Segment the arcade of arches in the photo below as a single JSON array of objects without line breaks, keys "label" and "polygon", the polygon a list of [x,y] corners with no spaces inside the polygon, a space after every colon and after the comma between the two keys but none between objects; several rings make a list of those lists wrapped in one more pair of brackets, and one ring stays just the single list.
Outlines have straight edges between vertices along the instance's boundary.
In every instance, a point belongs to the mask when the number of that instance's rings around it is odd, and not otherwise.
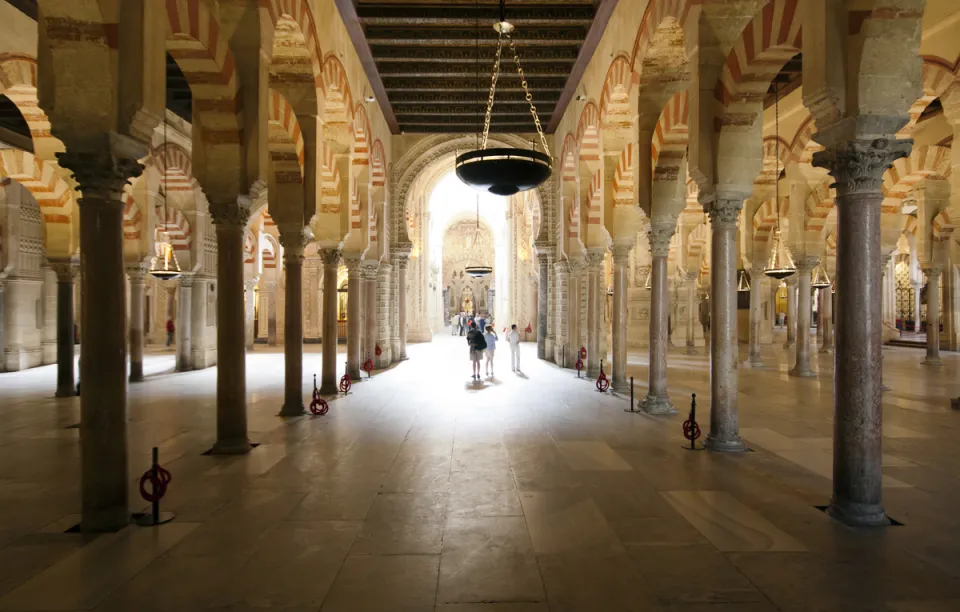
[{"label": "arcade of arches", "polygon": [[[474,72],[494,51],[496,2],[363,0],[0,0],[0,414],[0,610],[512,610],[960,610],[957,377],[960,372],[960,199],[953,139],[960,126],[960,6],[953,0],[517,0],[506,3],[553,160],[553,176],[540,187],[508,197],[478,196],[453,174],[456,154],[473,148],[490,78]],[[504,65],[489,146],[528,147],[535,139],[520,84]],[[466,344],[450,323],[457,312],[490,319],[500,337],[493,375],[469,380]],[[177,518],[159,527],[136,527],[130,516],[144,509],[137,483],[155,446],[173,478],[161,505]],[[704,453],[687,451],[681,430],[694,394]],[[774,254],[795,261],[796,273],[780,281],[763,274]],[[506,329],[519,328],[521,367],[508,374]],[[308,414],[312,391],[331,406],[324,417]],[[601,370],[611,381],[609,394],[593,388]],[[155,273],[165,260],[180,272],[171,279]],[[485,277],[465,273],[477,264],[493,268]],[[355,383],[346,395],[337,392],[345,374]]]}]

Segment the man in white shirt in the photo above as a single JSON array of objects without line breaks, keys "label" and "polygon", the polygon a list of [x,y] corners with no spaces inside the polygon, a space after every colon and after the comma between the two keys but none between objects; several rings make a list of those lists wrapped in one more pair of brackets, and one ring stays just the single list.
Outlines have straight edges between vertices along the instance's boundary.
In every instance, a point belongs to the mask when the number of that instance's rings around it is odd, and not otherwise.
[{"label": "man in white shirt", "polygon": [[511,330],[507,335],[507,340],[510,347],[511,355],[511,369],[514,371],[520,371],[520,346],[519,348],[520,338],[516,324],[511,325]]}]

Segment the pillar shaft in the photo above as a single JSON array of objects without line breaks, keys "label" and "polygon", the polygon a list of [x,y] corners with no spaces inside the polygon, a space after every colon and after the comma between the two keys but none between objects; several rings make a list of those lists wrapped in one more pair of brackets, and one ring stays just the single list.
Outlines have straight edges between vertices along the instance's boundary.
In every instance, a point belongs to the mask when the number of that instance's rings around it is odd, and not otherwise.
[{"label": "pillar shaft", "polygon": [[336,394],[338,389],[336,372],[338,331],[337,292],[337,270],[341,255],[339,250],[335,249],[320,250],[320,256],[323,262],[322,325],[322,368],[320,392],[325,395]]},{"label": "pillar shaft", "polygon": [[75,396],[74,353],[75,349],[74,326],[74,279],[76,272],[76,266],[69,262],[60,262],[52,264],[57,277],[57,313],[56,317],[57,345],[57,380],[56,397],[70,397]]},{"label": "pillar shaft", "polygon": [[255,289],[256,285],[256,280],[249,280],[245,282],[245,338],[247,351],[254,351],[255,337],[254,331],[255,327],[256,301],[257,297]]},{"label": "pillar shaft", "polygon": [[359,256],[353,255],[344,257],[348,272],[347,317],[348,321],[347,344],[347,360],[346,371],[352,380],[356,381],[360,379],[361,351],[360,339],[361,334],[362,290],[362,281]]},{"label": "pillar shaft", "polygon": [[695,346],[695,329],[697,324],[697,300],[696,275],[688,273],[686,285],[687,308],[686,351],[686,355],[696,355],[697,353]]},{"label": "pillar shaft", "polygon": [[555,362],[562,367],[570,365],[572,359],[575,363],[574,350],[569,341],[569,329],[570,309],[569,288],[570,282],[569,265],[568,261],[560,261],[555,263],[555,269],[557,277],[556,288],[557,303],[556,314],[556,339]]},{"label": "pillar shaft", "polygon": [[177,341],[176,346],[176,371],[189,371],[193,369],[192,356],[192,336],[191,332],[192,310],[192,296],[193,276],[182,276],[179,281],[179,291],[176,330]]},{"label": "pillar shaft", "polygon": [[818,262],[815,258],[803,257],[797,263],[797,288],[796,331],[796,354],[794,367],[789,373],[794,376],[811,377],[816,375],[811,366],[811,359],[812,347],[810,333],[812,310],[811,272]]},{"label": "pillar shaft", "polygon": [[832,351],[834,338],[833,331],[833,294],[831,286],[821,289],[822,293],[820,307],[821,308],[819,321],[823,326],[823,340],[820,352],[824,353],[828,353]]},{"label": "pillar shaft", "polygon": [[939,356],[940,342],[940,282],[942,270],[938,268],[931,268],[925,271],[928,280],[927,289],[927,304],[926,321],[927,325],[926,336],[926,357],[923,362],[924,364],[937,366],[942,364]]},{"label": "pillar shaft", "polygon": [[381,348],[381,354],[378,358],[374,353],[374,359],[378,368],[386,368],[393,360],[390,323],[390,309],[392,302],[391,290],[393,274],[393,265],[382,261],[379,268],[377,284],[377,309],[375,314],[377,319],[377,342]]},{"label": "pillar shaft", "polygon": [[[539,266],[539,274],[537,288],[537,317],[538,321],[537,332],[537,354],[539,359],[547,359],[547,336],[549,313],[549,261],[546,252],[537,253],[537,259]],[[614,327],[614,334],[616,335],[616,327]]]},{"label": "pillar shaft", "polygon": [[836,181],[838,224],[837,257],[837,277],[841,284],[838,290],[834,386],[834,467],[833,494],[828,512],[839,520],[856,525],[877,525],[886,523],[882,504],[881,361],[881,283],[880,270],[882,175],[894,160],[908,154],[911,142],[872,137],[868,139],[842,142],[814,155],[814,165],[828,167]]},{"label": "pillar shaft", "polygon": [[654,225],[650,232],[650,242],[652,258],[649,336],[649,386],[647,395],[642,404],[643,411],[653,414],[669,414],[677,412],[667,397],[667,365],[669,298],[668,290],[667,263],[670,241],[675,226],[658,227]]},{"label": "pillar shaft", "polygon": [[762,294],[763,288],[762,275],[760,272],[761,266],[755,264],[753,267],[752,282],[750,290],[749,329],[749,341],[748,362],[750,366],[759,367],[763,365],[761,354],[761,345],[760,340],[763,322],[762,317]]},{"label": "pillar shaft", "polygon": [[613,312],[612,329],[613,359],[611,380],[615,391],[627,391],[628,387],[626,371],[627,357],[627,266],[631,245],[615,245],[613,254],[614,262]]},{"label": "pillar shaft", "polygon": [[126,270],[129,281],[129,300],[128,319],[130,356],[129,361],[129,382],[140,382],[144,381],[143,366],[144,340],[144,279],[146,271],[142,265],[128,266]]},{"label": "pillar shaft", "polygon": [[736,270],[736,239],[738,219],[743,200],[740,196],[725,198],[719,195],[710,208],[712,234],[711,257],[711,320],[710,369],[711,399],[710,430],[704,445],[714,451],[743,451],[745,447],[739,433],[737,397],[738,374],[737,369],[738,354]]},{"label": "pillar shaft", "polygon": [[213,449],[214,454],[244,454],[252,448],[248,439],[245,378],[244,321],[243,298],[243,267],[244,263],[243,242],[244,229],[249,213],[236,202],[228,202],[221,204],[211,204],[212,217],[216,228],[218,249],[217,336],[217,439]]},{"label": "pillar shaft", "polygon": [[377,281],[378,269],[376,265],[370,266],[364,266],[364,289],[365,311],[363,319],[364,327],[364,337],[365,345],[362,360],[370,359],[376,361],[376,346],[378,342],[377,297]]},{"label": "pillar shaft", "polygon": [[786,341],[783,348],[790,348],[794,346],[796,341],[798,305],[797,300],[797,277],[795,275],[786,280],[787,307],[786,320]]},{"label": "pillar shaft", "polygon": [[284,345],[285,372],[284,399],[280,416],[298,416],[304,413],[302,393],[303,381],[303,329],[302,276],[305,240],[302,232],[285,232],[280,233],[280,240],[284,250],[283,258],[286,274],[285,292]]},{"label": "pillar shaft", "polygon": [[570,353],[569,366],[573,368],[578,358],[580,348],[582,347],[580,330],[582,266],[580,262],[576,262],[571,265],[568,288],[568,316],[567,320],[568,330],[568,352]]},{"label": "pillar shaft", "polygon": [[397,297],[398,308],[399,346],[399,359],[403,360],[407,358],[406,350],[407,336],[407,299],[406,294],[407,276],[406,272],[407,268],[407,256],[405,254],[398,259],[398,277],[399,279]]},{"label": "pillar shaft", "polygon": [[603,306],[600,293],[602,268],[604,254],[603,250],[595,250],[587,253],[588,276],[587,283],[587,326],[587,374],[591,377],[599,376],[600,369],[600,360],[604,357],[600,353],[601,314],[600,310]]}]

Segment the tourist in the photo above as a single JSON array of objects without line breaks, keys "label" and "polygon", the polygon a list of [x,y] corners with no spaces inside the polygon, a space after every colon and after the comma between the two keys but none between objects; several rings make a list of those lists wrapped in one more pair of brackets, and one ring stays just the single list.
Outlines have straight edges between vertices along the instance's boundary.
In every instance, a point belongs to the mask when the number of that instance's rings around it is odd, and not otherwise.
[{"label": "tourist", "polygon": [[518,332],[516,323],[511,325],[511,330],[507,335],[507,339],[510,347],[511,355],[511,371],[520,372],[520,336]]},{"label": "tourist", "polygon": [[483,313],[478,313],[477,320],[478,329],[483,333],[486,328],[486,320]]},{"label": "tourist", "polygon": [[485,367],[485,373],[492,378],[494,374],[493,362],[495,353],[496,344],[498,337],[492,325],[487,325],[485,328],[484,339],[486,344],[486,348],[485,352],[486,356]]},{"label": "tourist", "polygon": [[451,319],[451,335],[457,335],[460,324],[460,317],[459,313],[455,313]]},{"label": "tourist", "polygon": [[476,380],[480,379],[479,371],[480,365],[480,360],[483,352],[487,347],[483,334],[477,328],[476,324],[471,321],[470,326],[470,330],[467,334],[467,340],[469,347],[469,353],[472,364],[472,377]]},{"label": "tourist", "polygon": [[465,329],[467,320],[466,317],[466,313],[463,311],[461,311],[459,317],[458,326],[459,332],[459,336],[464,336]]},{"label": "tourist", "polygon": [[166,324],[167,340],[166,346],[169,347],[174,343],[174,336],[175,328],[174,323],[172,319],[168,319]]}]

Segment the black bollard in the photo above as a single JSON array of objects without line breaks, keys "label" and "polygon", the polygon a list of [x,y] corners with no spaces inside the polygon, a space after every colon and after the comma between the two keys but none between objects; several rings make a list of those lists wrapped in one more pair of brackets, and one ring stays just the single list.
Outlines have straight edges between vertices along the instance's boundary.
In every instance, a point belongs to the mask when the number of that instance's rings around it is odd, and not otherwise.
[{"label": "black bollard", "polygon": [[[158,469],[159,461],[158,447],[152,447],[152,470],[154,478],[159,479],[159,473]],[[160,520],[159,497],[152,502],[152,510],[153,522],[156,526],[160,524]]]},{"label": "black bollard", "polygon": [[[696,424],[696,400],[695,402],[696,394],[693,392],[691,402],[690,420],[693,426],[697,425]],[[696,450],[696,440],[695,436],[691,435],[691,450]]]},{"label": "black bollard", "polygon": [[565,345],[563,345],[562,348],[562,357],[561,362],[562,368],[565,368]]},{"label": "black bollard", "polygon": [[629,380],[630,380],[630,402],[629,409],[624,411],[635,413],[634,404],[634,377],[631,376]]}]

